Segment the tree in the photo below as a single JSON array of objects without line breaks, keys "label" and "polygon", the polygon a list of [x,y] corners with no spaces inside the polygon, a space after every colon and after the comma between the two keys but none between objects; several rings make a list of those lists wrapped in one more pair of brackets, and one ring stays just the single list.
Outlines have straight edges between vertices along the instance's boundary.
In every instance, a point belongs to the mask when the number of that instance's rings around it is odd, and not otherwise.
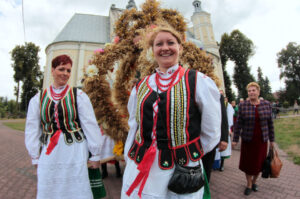
[{"label": "tree", "polygon": [[42,74],[40,70],[38,53],[41,49],[33,43],[29,42],[24,45],[19,45],[14,48],[11,53],[13,62],[12,66],[15,72],[14,78],[17,83],[16,93],[17,103],[18,103],[19,90],[19,86],[20,80],[23,84],[22,86],[21,101],[21,110],[26,111],[30,98],[33,97],[41,86],[40,80],[42,76]]},{"label": "tree", "polygon": [[12,50],[11,54],[11,58],[13,62],[12,66],[15,72],[13,78],[14,76],[14,79],[17,84],[18,85],[14,88],[16,97],[16,101],[18,104],[19,94],[20,80],[21,82],[24,78],[24,67],[23,69],[24,61],[24,56],[25,52],[24,46],[20,46],[18,45]]},{"label": "tree", "polygon": [[273,101],[274,99],[274,97],[273,97],[271,88],[269,80],[266,76],[264,79],[262,71],[260,67],[258,67],[257,72],[257,83],[259,84],[260,88],[260,96],[269,101]]},{"label": "tree", "polygon": [[231,84],[232,86],[232,82],[229,75],[226,70],[223,70],[223,75],[224,79],[225,89],[226,97],[227,97],[229,102],[237,100],[236,99],[236,97],[233,91],[232,92]]},{"label": "tree", "polygon": [[290,42],[286,47],[286,48],[281,50],[277,55],[277,60],[278,66],[281,70],[280,75],[281,80],[283,78],[286,85],[286,92],[284,92],[288,95],[286,97],[289,103],[293,104],[294,100],[299,98],[300,94],[300,46],[298,45],[294,42]]},{"label": "tree", "polygon": [[254,47],[253,42],[238,30],[235,30],[231,32],[230,36],[227,34],[222,35],[222,39],[220,47],[221,55],[221,59],[223,59],[222,65],[226,65],[227,60],[229,59],[233,61],[235,65],[233,77],[234,83],[238,90],[238,97],[247,98],[247,92],[246,87],[248,83],[254,81],[254,77],[250,73],[250,69],[248,63],[249,58],[253,55],[254,51]]},{"label": "tree", "polygon": [[232,82],[228,73],[226,70],[226,64],[228,60],[228,57],[226,53],[228,51],[227,48],[229,47],[228,43],[230,40],[230,39],[227,33],[223,34],[220,45],[219,53],[220,53],[222,67],[224,80],[225,87],[225,91],[226,97],[227,97],[229,102],[235,100],[235,95],[232,90],[231,85],[232,87]]},{"label": "tree", "polygon": [[7,97],[0,97],[0,118],[2,118],[6,117],[7,107]]}]

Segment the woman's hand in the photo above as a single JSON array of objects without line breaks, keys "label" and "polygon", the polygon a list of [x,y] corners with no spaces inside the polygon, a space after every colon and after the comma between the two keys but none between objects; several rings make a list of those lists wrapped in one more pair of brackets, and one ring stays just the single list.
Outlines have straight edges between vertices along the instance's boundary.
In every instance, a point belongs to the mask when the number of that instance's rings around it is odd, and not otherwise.
[{"label": "woman's hand", "polygon": [[96,169],[100,167],[100,161],[88,161],[88,167],[94,169]]},{"label": "woman's hand", "polygon": [[274,142],[270,142],[270,147],[271,149],[274,148]]},{"label": "woman's hand", "polygon": [[226,150],[228,143],[224,141],[221,141],[218,146],[220,152],[224,151],[225,150]]}]

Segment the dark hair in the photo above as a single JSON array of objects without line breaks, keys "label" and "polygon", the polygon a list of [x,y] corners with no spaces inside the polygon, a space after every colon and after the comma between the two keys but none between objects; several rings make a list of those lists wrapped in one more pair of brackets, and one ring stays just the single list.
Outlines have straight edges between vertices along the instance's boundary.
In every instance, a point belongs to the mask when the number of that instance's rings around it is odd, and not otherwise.
[{"label": "dark hair", "polygon": [[72,67],[72,62],[71,58],[67,55],[60,55],[56,57],[52,60],[52,68],[54,68],[54,70],[57,66],[61,65],[65,65],[70,63]]}]

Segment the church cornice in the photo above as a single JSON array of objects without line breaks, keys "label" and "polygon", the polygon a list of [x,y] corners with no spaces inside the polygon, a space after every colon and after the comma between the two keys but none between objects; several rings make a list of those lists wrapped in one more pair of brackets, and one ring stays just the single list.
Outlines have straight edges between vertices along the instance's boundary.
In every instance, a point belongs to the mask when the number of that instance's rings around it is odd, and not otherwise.
[{"label": "church cornice", "polygon": [[[57,50],[57,48],[55,47],[62,46],[67,46],[71,47],[68,49],[76,49],[70,46],[76,46],[77,50],[78,49],[78,45],[93,45],[98,46],[103,45],[104,47],[105,43],[88,42],[72,41],[60,41],[58,42],[54,42],[48,45],[45,49],[46,55],[47,53],[50,49],[53,50],[53,49]],[[60,49],[59,47],[58,49]]]}]

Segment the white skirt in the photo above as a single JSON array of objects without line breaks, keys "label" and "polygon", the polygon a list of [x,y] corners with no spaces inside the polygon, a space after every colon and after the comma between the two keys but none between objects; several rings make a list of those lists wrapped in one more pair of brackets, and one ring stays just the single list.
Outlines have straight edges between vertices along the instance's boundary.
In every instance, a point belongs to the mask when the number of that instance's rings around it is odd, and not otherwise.
[{"label": "white skirt", "polygon": [[88,149],[87,145],[86,140],[80,143],[75,142],[70,145],[65,144],[63,133],[61,133],[58,143],[50,154],[51,155],[45,155],[47,147],[43,147],[40,158],[39,159],[37,173],[38,180],[37,193],[37,198],[40,199],[93,199],[93,197],[90,185],[88,174],[87,162],[88,158]]},{"label": "white skirt", "polygon": [[101,155],[102,160],[101,158],[101,163],[104,163],[115,159],[115,154],[114,156],[113,151],[115,144],[114,140],[112,139],[108,136],[104,134],[103,136],[102,134],[102,146],[101,151],[102,157]]},{"label": "white skirt", "polygon": [[231,138],[229,134],[228,136],[228,144],[226,150],[225,150],[221,152],[220,151],[220,156],[223,157],[230,157],[231,155]]}]

